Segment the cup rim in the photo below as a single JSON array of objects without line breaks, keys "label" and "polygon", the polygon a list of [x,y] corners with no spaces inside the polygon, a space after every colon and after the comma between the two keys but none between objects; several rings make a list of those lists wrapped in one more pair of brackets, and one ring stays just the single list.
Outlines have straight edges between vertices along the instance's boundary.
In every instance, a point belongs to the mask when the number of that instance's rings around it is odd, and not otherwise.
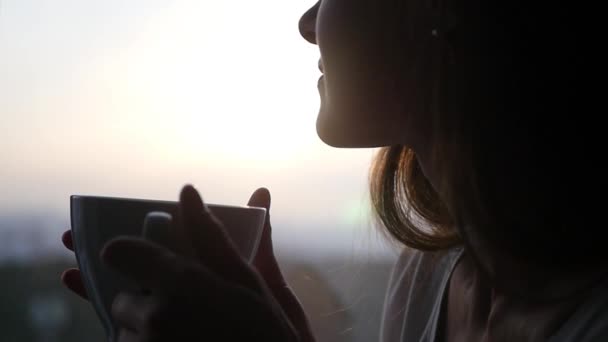
[{"label": "cup rim", "polygon": [[[74,194],[70,196],[70,200],[96,200],[130,202],[156,203],[159,204],[177,204],[177,201],[163,200],[150,199],[140,198],[118,197],[114,196],[108,196],[86,195]],[[253,206],[233,205],[223,204],[205,203],[208,207],[213,208],[235,209],[256,210],[254,211],[262,210],[266,211],[266,208]]]}]

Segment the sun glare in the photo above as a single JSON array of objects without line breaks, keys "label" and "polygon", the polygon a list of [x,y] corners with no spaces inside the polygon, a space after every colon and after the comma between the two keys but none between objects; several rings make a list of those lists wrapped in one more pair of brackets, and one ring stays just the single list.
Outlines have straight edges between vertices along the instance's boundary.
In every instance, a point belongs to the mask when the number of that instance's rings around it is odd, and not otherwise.
[{"label": "sun glare", "polygon": [[[221,6],[211,15],[200,6],[188,6],[177,6],[159,13],[157,18],[150,18],[126,53],[120,54],[111,67],[97,70],[112,70],[117,73],[110,81],[114,83],[114,91],[125,94],[122,106],[130,110],[125,115],[137,121],[141,130],[138,134],[148,135],[147,140],[169,153],[186,158],[194,158],[202,153],[214,160],[222,159],[269,163],[284,161],[304,152],[317,142],[314,124],[319,101],[315,83],[315,55],[297,54],[282,42],[304,45],[298,38],[296,25],[292,25],[293,32],[282,32],[270,27],[271,23],[259,24],[255,17],[237,16],[225,6]],[[268,35],[281,42],[259,39]],[[255,26],[257,31],[245,30]],[[310,69],[302,68],[309,63]]]}]

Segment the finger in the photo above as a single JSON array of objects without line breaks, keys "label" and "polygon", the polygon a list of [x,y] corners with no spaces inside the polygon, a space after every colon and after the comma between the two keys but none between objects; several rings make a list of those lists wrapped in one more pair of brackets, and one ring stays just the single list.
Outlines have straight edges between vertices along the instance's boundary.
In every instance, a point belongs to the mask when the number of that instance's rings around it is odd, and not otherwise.
[{"label": "finger", "polygon": [[174,242],[175,242],[173,249],[177,254],[188,258],[192,260],[197,260],[198,256],[192,244],[192,238],[188,236],[183,226],[183,220],[181,210],[178,210],[178,214],[174,218],[171,227],[170,231]]},{"label": "finger", "polygon": [[226,299],[231,297],[234,286],[226,282],[207,270],[200,264],[178,256],[167,249],[161,246],[139,238],[123,237],[112,240],[106,244],[102,251],[102,260],[110,267],[136,283],[142,288],[150,290],[153,295],[168,298],[178,298],[186,294],[195,293],[209,304],[219,307],[225,304]]},{"label": "finger", "polygon": [[267,212],[262,236],[257,254],[254,259],[253,263],[256,268],[267,284],[273,296],[277,301],[289,319],[299,332],[304,341],[313,341],[314,339],[310,325],[306,314],[302,306],[297,297],[286,283],[274,254],[272,240],[272,229],[270,221],[271,194],[266,188],[260,188],[253,193],[248,203],[249,206],[261,207],[266,208]]},{"label": "finger", "polygon": [[86,290],[82,281],[81,274],[78,269],[69,269],[64,271],[61,277],[62,283],[69,289],[85,300],[89,300]]},{"label": "finger", "polygon": [[281,308],[300,335],[302,341],[315,341],[314,335],[308,317],[294,292],[286,285],[280,288],[275,288],[272,290],[272,294],[279,304]]},{"label": "finger", "polygon": [[128,330],[136,332],[142,332],[146,323],[145,320],[146,311],[149,307],[150,296],[146,296],[121,292],[115,298],[112,303],[111,311],[113,319],[117,325]]},{"label": "finger", "polygon": [[206,266],[212,271],[227,280],[241,283],[250,281],[249,276],[250,271],[246,263],[237,251],[232,242],[227,235],[222,225],[212,214],[205,205],[197,191],[191,186],[185,186],[180,195],[180,210],[182,219],[182,223],[181,227],[184,231],[183,235],[190,237],[191,243],[200,262]]},{"label": "finger", "polygon": [[62,236],[62,241],[65,247],[69,249],[70,250],[74,251],[73,243],[73,239],[72,235],[71,230],[68,230],[64,232]]},{"label": "finger", "polygon": [[110,267],[124,276],[132,280],[145,289],[159,292],[163,294],[171,295],[178,294],[182,291],[190,291],[194,289],[200,291],[217,292],[219,279],[205,269],[203,265],[191,261],[183,257],[179,257],[167,248],[143,239],[134,237],[121,237],[112,240],[105,245],[101,253],[102,260]]},{"label": "finger", "polygon": [[264,208],[268,210],[270,208],[271,200],[271,196],[269,190],[265,188],[259,188],[252,194],[249,201],[248,202],[248,206],[251,206]]},{"label": "finger", "polygon": [[148,289],[161,289],[166,290],[171,288],[179,270],[179,264],[175,254],[164,247],[140,238],[130,237],[119,237],[108,242],[102,250],[101,255],[102,260],[110,267],[116,271],[136,282],[141,286]]},{"label": "finger", "polygon": [[274,255],[272,240],[272,228],[270,222],[270,216],[271,196],[269,191],[265,188],[260,188],[253,193],[248,203],[249,206],[266,208],[266,216],[261,239],[256,256],[253,261],[253,264],[270,288],[280,288],[284,287],[285,283],[278,264]]}]

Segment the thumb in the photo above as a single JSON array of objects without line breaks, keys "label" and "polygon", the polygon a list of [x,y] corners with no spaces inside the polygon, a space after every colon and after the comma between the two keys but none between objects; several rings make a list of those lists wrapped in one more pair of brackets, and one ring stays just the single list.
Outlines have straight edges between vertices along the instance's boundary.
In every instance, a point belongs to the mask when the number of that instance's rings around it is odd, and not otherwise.
[{"label": "thumb", "polygon": [[232,242],[227,235],[221,222],[212,214],[204,203],[198,192],[192,186],[188,185],[183,188],[179,201],[181,223],[178,227],[184,231],[179,234],[188,238],[197,260],[211,270],[222,277],[226,280],[233,281],[237,283],[246,284],[250,283],[249,274],[246,270],[248,266],[239,254]]},{"label": "thumb", "polygon": [[275,257],[273,249],[272,236],[272,230],[270,222],[270,214],[271,196],[269,190],[265,188],[260,188],[253,193],[247,205],[249,206],[266,208],[266,216],[260,243],[258,247],[257,253],[253,260],[252,264],[257,270],[271,289],[279,288],[285,286],[285,282]]},{"label": "thumb", "polygon": [[272,234],[272,228],[270,222],[270,209],[271,199],[270,192],[265,188],[260,188],[253,193],[248,203],[249,206],[260,207],[266,208],[266,217],[261,240],[258,249],[257,253],[253,261],[253,265],[265,281],[273,295],[291,322],[298,331],[303,341],[314,341],[315,339],[307,317],[300,302],[289,287],[283,276],[273,251]]}]

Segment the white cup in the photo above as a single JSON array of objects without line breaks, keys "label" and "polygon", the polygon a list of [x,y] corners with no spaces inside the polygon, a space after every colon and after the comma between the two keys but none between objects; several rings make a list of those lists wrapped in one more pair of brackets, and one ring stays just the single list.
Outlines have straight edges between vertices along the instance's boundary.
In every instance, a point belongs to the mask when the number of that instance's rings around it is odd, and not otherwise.
[{"label": "white cup", "polygon": [[[177,214],[178,207],[177,202],[73,195],[70,202],[71,227],[76,258],[87,294],[106,331],[108,338],[112,342],[116,340],[118,331],[111,317],[111,305],[117,293],[126,290],[136,290],[125,279],[110,269],[101,262],[100,253],[105,243],[118,236],[143,236],[145,232],[146,237],[159,244],[169,245],[170,241],[163,241],[170,236],[167,231],[171,217]],[[222,223],[228,235],[243,258],[250,262],[255,255],[261,238],[266,212],[265,208],[227,206],[208,204],[208,208]],[[147,227],[144,233],[144,221]]]}]

